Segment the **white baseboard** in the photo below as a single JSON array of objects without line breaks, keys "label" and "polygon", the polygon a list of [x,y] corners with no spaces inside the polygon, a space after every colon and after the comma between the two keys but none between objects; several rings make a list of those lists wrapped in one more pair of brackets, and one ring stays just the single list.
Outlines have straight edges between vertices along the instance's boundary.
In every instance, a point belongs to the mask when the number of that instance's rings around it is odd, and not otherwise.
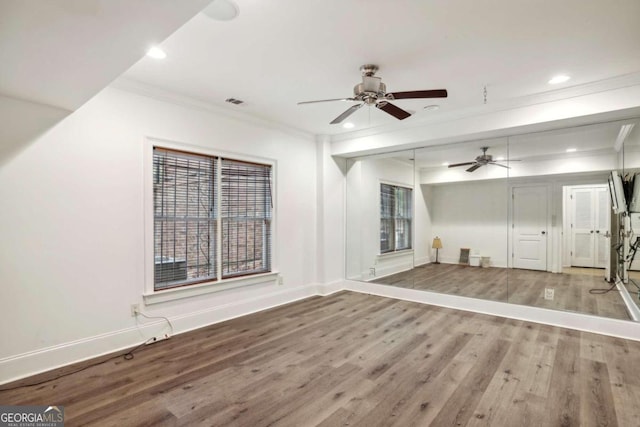
[{"label": "white baseboard", "polygon": [[415,302],[503,317],[539,323],[633,340],[640,341],[640,326],[637,322],[602,317],[578,313],[527,306],[458,296],[370,283],[366,282],[344,281],[344,289],[359,292]]},{"label": "white baseboard", "polygon": [[[425,257],[417,258],[418,257],[414,258],[414,266],[419,266],[431,263],[432,261],[429,257]],[[435,257],[432,259],[435,260]]]},{"label": "white baseboard", "polygon": [[634,321],[640,321],[640,309],[637,304],[633,300],[633,298],[622,281],[618,279],[616,281],[616,287],[620,294],[626,306],[628,312]]},{"label": "white baseboard", "polygon": [[326,284],[317,284],[317,294],[323,296],[327,296],[340,291],[344,290],[344,280],[340,279]]},{"label": "white baseboard", "polygon": [[[145,342],[148,338],[168,331],[164,320],[147,322],[139,328],[133,327],[65,343],[0,359],[0,385],[64,366],[127,349]],[[174,335],[179,334],[224,321],[317,295],[325,295],[342,289],[342,281],[323,286],[323,293],[319,292],[317,285],[313,284],[292,288],[288,288],[259,297],[245,299],[235,302],[170,318]]]},{"label": "white baseboard", "polygon": [[[636,322],[613,319],[589,315],[471,298],[349,280],[339,280],[325,284],[311,284],[294,288],[289,288],[263,296],[244,300],[170,318],[174,328],[174,334],[178,334],[289,303],[316,295],[324,296],[344,290],[357,292],[509,318],[540,323],[544,324],[640,341],[640,325]],[[139,329],[133,327],[0,359],[0,385],[64,366],[126,349],[142,343],[149,337],[162,332],[165,326],[162,320],[141,325]]]}]

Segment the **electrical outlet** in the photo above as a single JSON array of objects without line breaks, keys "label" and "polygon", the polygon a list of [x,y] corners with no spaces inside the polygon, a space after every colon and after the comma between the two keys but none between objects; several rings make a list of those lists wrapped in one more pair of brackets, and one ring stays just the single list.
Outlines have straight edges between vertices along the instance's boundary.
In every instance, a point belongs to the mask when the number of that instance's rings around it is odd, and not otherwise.
[{"label": "electrical outlet", "polygon": [[545,288],[544,297],[544,299],[549,300],[553,300],[554,298],[554,289],[552,288]]},{"label": "electrical outlet", "polygon": [[139,304],[131,304],[130,308],[131,312],[131,317],[136,317],[139,312]]},{"label": "electrical outlet", "polygon": [[151,338],[144,343],[147,345],[153,344],[155,343],[169,339],[171,337],[170,335],[165,333],[161,335],[155,336]]},{"label": "electrical outlet", "polygon": [[284,280],[283,276],[278,276],[278,285],[282,285],[284,284]]}]

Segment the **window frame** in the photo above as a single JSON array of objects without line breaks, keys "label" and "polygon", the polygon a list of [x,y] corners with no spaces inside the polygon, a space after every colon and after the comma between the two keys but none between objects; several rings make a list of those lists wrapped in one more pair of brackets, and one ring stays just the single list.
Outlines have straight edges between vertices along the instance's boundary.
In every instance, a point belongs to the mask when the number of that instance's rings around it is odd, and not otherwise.
[{"label": "window frame", "polygon": [[[414,227],[414,188],[410,185],[380,180],[378,188],[378,213],[379,219],[378,223],[379,227],[378,240],[378,256],[385,257],[395,254],[406,253],[413,251],[414,235],[413,237]],[[409,200],[411,204],[409,211],[411,216],[408,219],[409,230],[407,234],[409,241],[408,247],[397,249],[396,235],[395,231],[397,226],[396,222],[400,219],[406,223],[406,218],[398,217],[395,211],[396,207],[395,199],[394,197],[393,212],[391,217],[382,217],[382,199],[383,186],[393,187],[395,192],[398,188],[409,191]],[[393,248],[389,250],[383,251],[381,246],[382,240],[382,225],[383,221],[391,221],[391,231],[390,235]]]},{"label": "window frame", "polygon": [[[144,150],[144,194],[144,286],[143,297],[145,304],[152,304],[232,289],[249,285],[269,283],[274,283],[278,278],[277,243],[277,205],[277,160],[211,149],[206,147],[150,137],[145,137]],[[219,277],[165,289],[156,290],[154,282],[155,255],[154,240],[154,191],[153,176],[154,164],[153,159],[154,147],[200,155],[210,156],[269,166],[271,167],[271,193],[272,205],[270,222],[271,232],[271,272],[255,273],[226,278]],[[217,253],[218,262],[221,262],[221,253]]]}]

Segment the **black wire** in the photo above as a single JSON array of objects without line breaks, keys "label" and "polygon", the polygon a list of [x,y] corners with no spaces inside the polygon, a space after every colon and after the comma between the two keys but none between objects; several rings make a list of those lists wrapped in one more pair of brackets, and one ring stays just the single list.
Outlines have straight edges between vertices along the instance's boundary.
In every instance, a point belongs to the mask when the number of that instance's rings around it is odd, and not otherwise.
[{"label": "black wire", "polygon": [[142,347],[147,344],[147,340],[132,349],[99,362],[85,366],[77,370],[65,373],[53,378],[47,379],[39,382],[27,384],[22,384],[7,388],[0,388],[0,392],[5,391],[9,391],[25,387],[32,387],[44,384],[74,374],[105,363],[118,358],[122,357],[126,360],[132,360],[134,357],[134,352],[135,352]]},{"label": "black wire", "polygon": [[599,295],[608,293],[616,288],[617,283],[618,282],[614,281],[610,288],[606,289],[607,288],[600,288],[590,289],[589,292],[591,294]]},{"label": "black wire", "polygon": [[[105,363],[123,356],[123,360],[132,360],[136,351],[147,344],[148,344],[154,341],[148,340],[143,342],[132,349],[99,362],[85,366],[79,369],[59,375],[59,376],[35,383],[27,384],[22,384],[7,388],[0,388],[0,392],[5,391],[9,391],[25,387],[31,387],[41,385],[85,370]],[[173,326],[168,318],[163,316],[149,316],[139,311],[137,314],[139,314],[148,319],[164,319],[167,323],[171,331],[171,335],[173,335]]]}]

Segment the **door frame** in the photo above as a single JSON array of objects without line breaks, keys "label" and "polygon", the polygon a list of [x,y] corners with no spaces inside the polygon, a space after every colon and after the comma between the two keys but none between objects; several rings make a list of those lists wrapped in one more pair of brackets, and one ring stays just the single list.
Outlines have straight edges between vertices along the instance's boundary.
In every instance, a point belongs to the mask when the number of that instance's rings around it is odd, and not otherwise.
[{"label": "door frame", "polygon": [[[565,268],[571,267],[572,234],[571,225],[571,210],[570,206],[571,202],[570,198],[572,189],[589,188],[605,188],[608,193],[609,189],[607,183],[577,184],[562,184],[562,215],[563,219],[562,230],[563,234],[561,242],[562,242],[562,249],[560,255],[560,262],[561,268]],[[611,208],[609,205],[609,211]]]},{"label": "door frame", "polygon": [[514,220],[513,216],[514,212],[514,188],[521,188],[544,187],[547,194],[546,219],[546,268],[544,271],[552,272],[552,262],[553,258],[552,249],[554,247],[553,242],[555,238],[552,220],[553,187],[552,183],[546,182],[540,182],[536,183],[513,183],[509,185],[508,202],[509,207],[508,212],[508,267],[513,269],[514,245]]}]

